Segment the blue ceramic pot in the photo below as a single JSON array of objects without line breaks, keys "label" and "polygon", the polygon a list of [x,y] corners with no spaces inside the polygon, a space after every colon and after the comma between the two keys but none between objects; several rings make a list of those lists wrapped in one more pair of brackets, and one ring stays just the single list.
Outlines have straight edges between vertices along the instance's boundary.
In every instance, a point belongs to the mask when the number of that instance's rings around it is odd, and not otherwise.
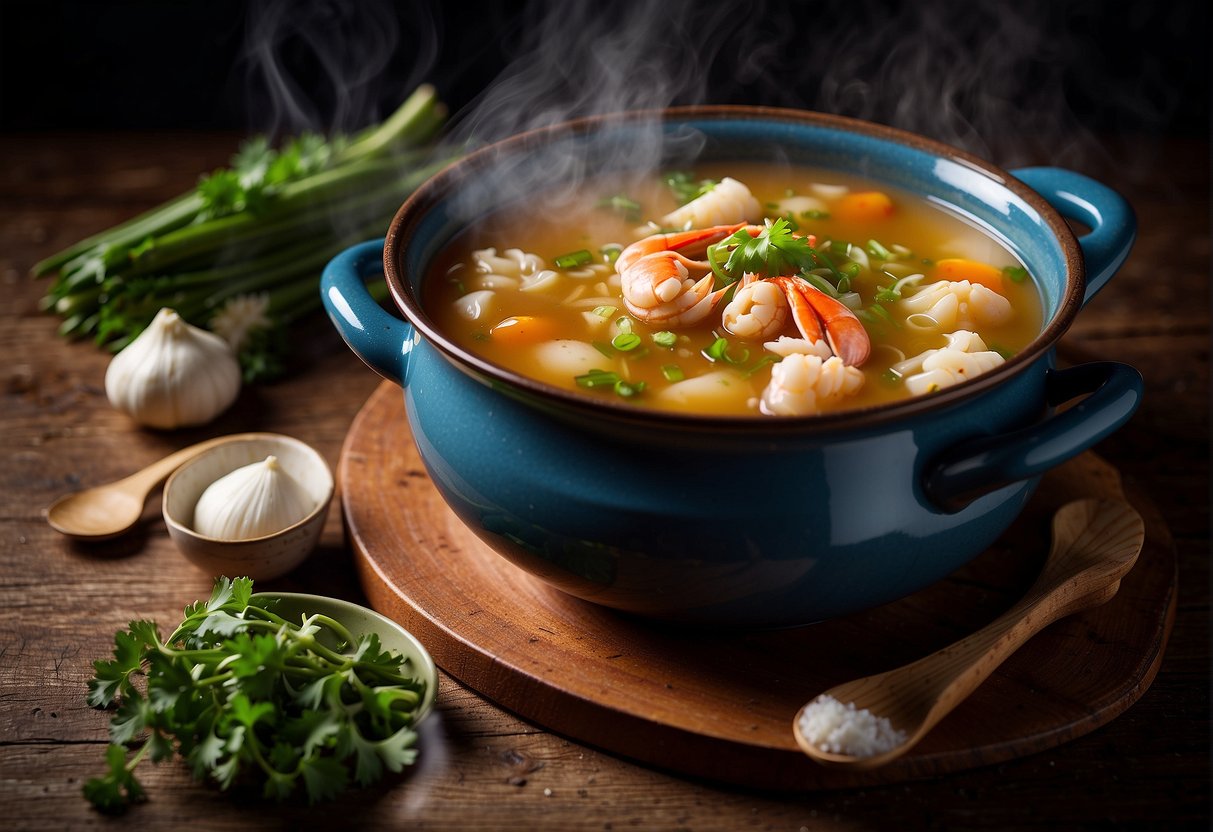
[{"label": "blue ceramic pot", "polygon": [[[798,111],[716,106],[581,121],[529,133],[478,151],[430,180],[401,207],[384,241],[365,242],[336,257],[323,274],[322,293],[329,316],[353,350],[378,373],[402,385],[412,435],[437,487],[462,520],[498,553],[564,591],[621,610],[683,622],[733,626],[799,625],[881,604],[934,583],[984,550],[1017,517],[1042,473],[1094,445],[1129,420],[1141,397],[1141,376],[1125,364],[1099,363],[1058,371],[1053,347],[1079,311],[1125,260],[1134,236],[1133,212],[1117,193],[1077,173],[1047,167],[1006,172],[941,144],[877,125]],[[963,385],[901,403],[827,416],[756,420],[649,412],[621,402],[605,404],[532,381],[466,352],[441,333],[419,303],[419,287],[435,254],[476,215],[489,212],[581,175],[646,163],[685,166],[697,159],[782,159],[862,175],[942,202],[1013,249],[1038,279],[1046,311],[1044,331],[1030,346],[995,370]],[[384,312],[369,298],[362,281],[382,268],[406,323]],[[1077,240],[1061,215],[1083,222],[1091,231]],[[1053,408],[1080,395],[1085,399],[1061,413]]]}]

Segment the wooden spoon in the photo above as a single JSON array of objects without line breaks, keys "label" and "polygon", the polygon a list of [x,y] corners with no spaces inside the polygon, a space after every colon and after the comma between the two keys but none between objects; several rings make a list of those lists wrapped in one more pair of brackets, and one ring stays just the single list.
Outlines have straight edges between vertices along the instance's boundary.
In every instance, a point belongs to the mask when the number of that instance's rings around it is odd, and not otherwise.
[{"label": "wooden spoon", "polygon": [[884,752],[869,756],[823,751],[802,734],[801,717],[812,701],[797,712],[792,729],[798,745],[810,757],[827,766],[865,770],[885,765],[913,748],[925,734],[975,690],[1010,655],[1044,627],[1061,618],[1110,600],[1135,562],[1144,541],[1144,524],[1139,514],[1127,504],[1089,499],[1068,503],[1056,513],[1053,523],[1053,545],[1040,575],[1021,601],[985,628],[940,651],[898,669],[841,684],[822,694],[889,720],[894,730],[904,732],[904,742]]},{"label": "wooden spoon", "polygon": [[119,536],[126,532],[138,522],[148,495],[180,466],[204,451],[233,440],[234,436],[224,436],[187,447],[168,456],[132,475],[115,482],[67,495],[55,501],[47,510],[47,520],[54,529],[66,535],[88,541],[99,541]]}]

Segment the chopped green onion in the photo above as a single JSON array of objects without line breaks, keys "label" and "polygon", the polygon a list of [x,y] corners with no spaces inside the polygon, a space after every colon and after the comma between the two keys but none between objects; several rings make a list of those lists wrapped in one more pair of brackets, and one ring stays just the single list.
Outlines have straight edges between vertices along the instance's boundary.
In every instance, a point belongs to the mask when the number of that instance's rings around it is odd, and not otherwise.
[{"label": "chopped green onion", "polygon": [[868,307],[868,309],[876,318],[880,319],[884,322],[896,325],[896,324],[888,310],[879,304]]},{"label": "chopped green onion", "polygon": [[875,239],[870,239],[867,244],[867,249],[868,253],[883,260],[888,260],[893,259],[892,253]]},{"label": "chopped green onion", "polygon": [[610,210],[621,215],[627,222],[636,222],[640,220],[641,212],[641,204],[625,195],[619,194],[601,199],[596,203],[596,207]]},{"label": "chopped green onion", "polygon": [[706,179],[695,181],[691,173],[684,171],[673,171],[665,174],[665,182],[680,205],[686,204],[694,199],[707,193],[714,189],[718,183],[714,180]]},{"label": "chopped green onion", "polygon": [[639,346],[642,342],[641,338],[638,334],[629,331],[620,333],[613,338],[611,343],[614,348],[624,352],[632,350]]},{"label": "chopped green onion", "polygon": [[874,301],[877,303],[893,302],[902,298],[901,294],[896,284],[892,286],[878,288],[874,296]]},{"label": "chopped green onion", "polygon": [[1003,267],[1003,273],[1013,282],[1019,283],[1024,281],[1028,276],[1027,270],[1022,267],[1016,266]]},{"label": "chopped green onion", "polygon": [[614,360],[616,355],[611,345],[601,341],[593,341],[591,345],[606,357],[606,358]]},{"label": "chopped green onion", "polygon": [[744,372],[745,377],[749,378],[765,367],[779,362],[781,358],[774,355],[766,355],[752,366]]},{"label": "chopped green onion", "polygon": [[588,250],[583,249],[565,254],[555,258],[555,264],[558,268],[565,269],[573,268],[586,265],[593,261],[593,254]]},{"label": "chopped green onion", "polygon": [[849,277],[853,278],[858,276],[861,270],[860,264],[854,262],[850,262],[843,267],[841,271]]},{"label": "chopped green onion", "polygon": [[660,331],[652,335],[653,342],[660,346],[668,348],[673,348],[677,342],[678,337],[677,334],[671,331]]},{"label": "chopped green onion", "polygon": [[620,331],[624,333],[630,333],[632,330],[632,323],[631,319],[625,316],[621,316],[615,322]]},{"label": "chopped green onion", "polygon": [[609,244],[600,248],[600,253],[608,265],[614,265],[618,258],[622,252],[622,246],[615,244]]},{"label": "chopped green onion", "polygon": [[614,383],[614,392],[618,395],[625,398],[630,398],[642,392],[645,388],[645,382],[641,381],[637,382],[630,382],[620,379]]},{"label": "chopped green onion", "polygon": [[[708,246],[705,257],[714,275],[718,281],[714,287],[721,287],[731,285],[739,279],[732,276],[724,270],[723,266],[732,254],[727,247],[722,245],[726,241]],[[719,251],[723,251],[723,257],[716,256]]]},{"label": "chopped green onion", "polygon": [[802,212],[801,215],[804,219],[815,220],[825,220],[830,218],[830,213],[823,210],[813,209]]},{"label": "chopped green onion", "polygon": [[826,265],[837,280],[841,278],[841,274],[834,264],[832,259],[823,251],[817,251],[814,258],[820,261],[824,261]]},{"label": "chopped green onion", "polygon": [[729,344],[728,340],[722,337],[718,337],[709,347],[702,351],[703,355],[713,362],[722,361],[731,364],[736,365],[744,363],[749,357],[749,349],[743,349],[741,356],[737,357],[731,356],[728,352]]},{"label": "chopped green onion", "polygon": [[825,278],[819,275],[810,272],[808,273],[802,273],[801,277],[811,284],[815,288],[833,298],[837,298],[839,293],[831,283]]},{"label": "chopped green onion", "polygon": [[592,310],[593,314],[603,318],[610,318],[617,310],[617,306],[601,305],[596,307]]},{"label": "chopped green onion", "polygon": [[848,293],[851,289],[851,279],[846,275],[840,275],[836,288],[839,295]]},{"label": "chopped green onion", "polygon": [[594,369],[582,375],[576,376],[574,380],[579,386],[587,388],[594,388],[604,386],[612,386],[616,384],[620,381],[619,375],[614,372]]},{"label": "chopped green onion", "polygon": [[685,377],[684,373],[677,364],[668,364],[662,366],[661,370],[665,379],[671,382],[682,381]]}]

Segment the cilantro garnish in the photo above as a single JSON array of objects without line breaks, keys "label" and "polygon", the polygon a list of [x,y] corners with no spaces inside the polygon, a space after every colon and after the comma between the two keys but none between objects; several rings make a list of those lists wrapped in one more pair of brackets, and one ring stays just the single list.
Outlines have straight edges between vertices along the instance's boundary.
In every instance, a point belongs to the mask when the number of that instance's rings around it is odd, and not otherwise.
[{"label": "cilantro garnish", "polygon": [[752,237],[746,229],[741,229],[709,250],[708,261],[719,262],[715,254],[723,249],[732,249],[723,265],[723,271],[731,281],[738,280],[745,273],[752,273],[764,277],[787,275],[816,268],[818,264],[817,253],[804,237],[795,237],[793,228],[786,218],[781,217],[770,223],[756,236]]},{"label": "cilantro garnish", "polygon": [[[404,656],[385,650],[374,633],[356,640],[342,624],[322,615],[311,615],[296,625],[272,612],[272,601],[253,599],[251,579],[218,579],[210,598],[186,607],[184,621],[165,639],[154,622],[136,621],[115,635],[114,660],[94,662],[95,676],[89,683],[88,703],[95,707],[118,706],[111,722],[106,774],[85,783],[84,796],[99,809],[115,813],[146,797],[133,771],[149,753],[154,763],[181,754],[197,779],[210,777],[224,790],[237,781],[261,784],[262,796],[281,801],[304,789],[310,802],[332,798],[352,781],[368,786],[388,771],[397,772],[414,761],[416,733],[411,729],[425,683],[406,675]],[[126,745],[143,737],[142,745],[128,762]]]}]

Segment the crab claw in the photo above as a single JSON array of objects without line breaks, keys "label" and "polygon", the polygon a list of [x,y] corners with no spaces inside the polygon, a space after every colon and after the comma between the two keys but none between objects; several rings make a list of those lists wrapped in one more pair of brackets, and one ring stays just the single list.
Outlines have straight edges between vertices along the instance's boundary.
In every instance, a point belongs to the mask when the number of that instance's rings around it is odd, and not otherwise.
[{"label": "crab claw", "polygon": [[811,343],[825,339],[832,350],[847,366],[860,366],[867,360],[871,349],[870,339],[863,325],[848,307],[817,289],[806,281],[794,277],[780,276],[770,279],[782,288],[791,308],[793,320],[803,337]]}]

